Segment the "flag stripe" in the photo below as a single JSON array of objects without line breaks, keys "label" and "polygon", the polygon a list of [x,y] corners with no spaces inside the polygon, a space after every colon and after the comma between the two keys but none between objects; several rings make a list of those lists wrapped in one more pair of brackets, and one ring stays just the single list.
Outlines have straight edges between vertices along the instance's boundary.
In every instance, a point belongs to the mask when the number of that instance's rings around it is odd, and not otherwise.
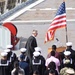
[{"label": "flag stripe", "polygon": [[65,24],[61,26],[57,26],[51,29],[57,29],[61,28],[66,27],[66,24]]},{"label": "flag stripe", "polygon": [[67,21],[65,20],[60,20],[58,23],[58,21],[54,23],[52,23],[51,27],[54,26],[58,25],[59,24],[65,23]]},{"label": "flag stripe", "polygon": [[67,20],[62,20],[58,22],[57,20],[57,22],[52,24],[52,26],[55,25],[63,23],[67,22],[65,21]]},{"label": "flag stripe", "polygon": [[53,27],[60,26],[61,25],[62,27],[65,23],[66,25],[66,20],[64,20],[59,22],[58,22],[49,27],[49,29],[53,30],[52,29]]},{"label": "flag stripe", "polygon": [[51,25],[56,22],[58,21],[59,22],[61,20],[66,20],[66,14],[63,14],[61,17],[61,15],[56,17],[55,19],[54,17],[53,23],[52,21]]},{"label": "flag stripe", "polygon": [[45,39],[45,44],[48,40],[49,41],[54,39],[54,35],[53,35],[55,32],[55,30],[51,31],[48,31],[46,36]]},{"label": "flag stripe", "polygon": [[63,26],[67,23],[65,23],[66,21],[65,22],[56,24],[57,25],[53,25],[48,29],[52,29],[58,26]]},{"label": "flag stripe", "polygon": [[66,20],[66,18],[63,18],[59,19],[59,21],[58,20],[54,20],[51,24],[50,26],[55,23],[58,22],[64,20]]},{"label": "flag stripe", "polygon": [[53,21],[57,19],[60,19],[60,17],[65,16],[66,18],[66,14],[61,14],[63,15],[57,15],[54,19]]}]

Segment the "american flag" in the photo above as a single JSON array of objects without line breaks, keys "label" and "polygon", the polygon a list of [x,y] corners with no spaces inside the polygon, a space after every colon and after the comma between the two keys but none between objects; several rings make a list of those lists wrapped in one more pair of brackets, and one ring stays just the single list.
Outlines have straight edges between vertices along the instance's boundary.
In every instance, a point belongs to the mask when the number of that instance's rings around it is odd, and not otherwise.
[{"label": "american flag", "polygon": [[64,27],[66,27],[66,13],[65,6],[65,2],[63,2],[59,7],[56,14],[54,19],[50,25],[50,26],[47,31],[46,34],[45,39],[45,43],[54,39],[54,36],[56,29]]}]

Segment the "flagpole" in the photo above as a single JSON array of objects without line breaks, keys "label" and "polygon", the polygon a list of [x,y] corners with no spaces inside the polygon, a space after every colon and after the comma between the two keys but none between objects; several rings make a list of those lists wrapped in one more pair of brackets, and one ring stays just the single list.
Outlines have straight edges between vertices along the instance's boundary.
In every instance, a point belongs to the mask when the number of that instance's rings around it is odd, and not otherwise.
[{"label": "flagpole", "polygon": [[66,42],[68,42],[68,38],[67,31],[67,24],[65,29],[66,33]]},{"label": "flagpole", "polygon": [[[68,38],[67,31],[67,23],[65,28],[66,34],[66,42],[68,42]],[[62,1],[65,2],[65,0]]]}]

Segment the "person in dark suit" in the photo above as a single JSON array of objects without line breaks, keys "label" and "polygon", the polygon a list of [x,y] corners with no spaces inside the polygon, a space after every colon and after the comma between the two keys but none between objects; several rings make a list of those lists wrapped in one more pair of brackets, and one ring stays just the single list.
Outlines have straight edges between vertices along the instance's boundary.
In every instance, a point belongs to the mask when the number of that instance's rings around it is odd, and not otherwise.
[{"label": "person in dark suit", "polygon": [[27,54],[30,60],[30,62],[33,56],[33,52],[35,51],[34,48],[37,47],[37,43],[36,38],[35,38],[38,34],[37,30],[33,30],[32,33],[32,34],[28,39],[26,43],[25,47],[27,50]]},{"label": "person in dark suit", "polygon": [[25,45],[25,47],[27,50],[26,51],[27,55],[29,58],[30,62],[29,67],[30,71],[30,75],[32,75],[32,64],[33,52],[36,50],[33,48],[37,47],[37,42],[35,36],[36,38],[38,34],[37,30],[33,30],[32,33],[32,34],[28,39]]}]

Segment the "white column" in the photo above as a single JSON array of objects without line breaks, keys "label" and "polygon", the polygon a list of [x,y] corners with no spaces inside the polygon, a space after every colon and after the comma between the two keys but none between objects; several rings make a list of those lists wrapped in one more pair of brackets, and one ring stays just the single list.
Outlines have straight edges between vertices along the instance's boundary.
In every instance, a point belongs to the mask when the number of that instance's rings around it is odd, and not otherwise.
[{"label": "white column", "polygon": [[16,0],[16,7],[18,4],[18,0]]},{"label": "white column", "polygon": [[20,0],[20,5],[22,2],[22,0]]},{"label": "white column", "polygon": [[6,12],[7,8],[8,0],[5,0],[4,12]]}]

